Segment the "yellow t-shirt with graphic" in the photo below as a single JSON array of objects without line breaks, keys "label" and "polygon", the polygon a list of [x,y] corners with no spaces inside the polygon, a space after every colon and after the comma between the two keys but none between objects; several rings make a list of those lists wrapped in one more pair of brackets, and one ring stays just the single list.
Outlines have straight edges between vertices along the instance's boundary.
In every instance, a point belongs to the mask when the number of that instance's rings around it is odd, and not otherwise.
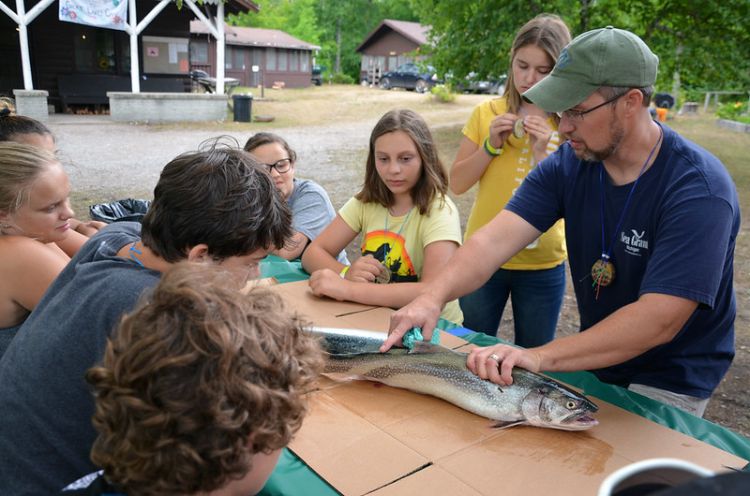
[{"label": "yellow t-shirt with graphic", "polygon": [[[386,265],[391,271],[391,282],[416,282],[421,278],[425,247],[433,242],[447,240],[461,244],[460,220],[457,207],[447,195],[443,200],[436,197],[426,215],[421,215],[416,207],[403,216],[392,216],[384,206],[373,202],[364,203],[352,197],[340,210],[339,214],[350,228],[363,234],[361,248],[362,255],[369,254]],[[459,325],[464,321],[458,302],[455,300],[447,303],[441,316],[446,319]]]},{"label": "yellow t-shirt with graphic", "polygon": [[[469,238],[471,234],[492,220],[504,207],[525,178],[535,165],[528,132],[520,139],[511,134],[504,144],[502,155],[493,158],[479,181],[478,192],[467,223],[465,239]],[[502,268],[512,270],[538,270],[552,268],[563,262],[567,256],[564,235],[564,225],[561,219],[539,238],[508,261]],[[467,138],[481,147],[489,132],[490,123],[494,118],[507,112],[507,102],[505,97],[484,102],[475,107],[473,113],[462,131]],[[554,120],[550,117],[547,122],[555,130],[548,144],[548,152],[552,154],[559,146],[560,140]]]}]

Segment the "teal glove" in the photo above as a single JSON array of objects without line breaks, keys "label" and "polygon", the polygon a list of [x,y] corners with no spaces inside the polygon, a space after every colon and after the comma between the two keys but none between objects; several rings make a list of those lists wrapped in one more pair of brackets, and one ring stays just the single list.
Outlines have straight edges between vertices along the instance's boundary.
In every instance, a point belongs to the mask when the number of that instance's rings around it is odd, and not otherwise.
[{"label": "teal glove", "polygon": [[[405,334],[402,339],[402,343],[407,349],[411,350],[414,348],[415,342],[424,340],[422,333],[420,328],[414,327]],[[434,345],[438,345],[440,340],[440,334],[439,329],[436,328],[433,333],[430,343]]]}]

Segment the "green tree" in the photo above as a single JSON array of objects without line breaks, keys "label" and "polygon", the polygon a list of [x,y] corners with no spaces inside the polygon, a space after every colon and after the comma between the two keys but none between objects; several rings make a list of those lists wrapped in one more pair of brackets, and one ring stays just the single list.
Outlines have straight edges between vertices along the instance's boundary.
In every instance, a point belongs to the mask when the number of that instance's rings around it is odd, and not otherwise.
[{"label": "green tree", "polygon": [[746,0],[726,0],[722,2],[699,2],[691,0],[632,0],[615,2],[630,24],[626,26],[641,36],[644,40],[660,58],[660,67],[657,88],[663,91],[669,91],[677,95],[683,87],[689,90],[747,90],[750,86],[750,3]]},{"label": "green tree", "polygon": [[340,72],[348,75],[358,82],[360,73],[361,56],[355,51],[368,34],[373,30],[386,18],[408,21],[419,21],[408,3],[402,0],[319,0],[317,4],[317,14],[321,28],[321,44],[320,61],[335,73]]},{"label": "green tree", "polygon": [[388,18],[409,21],[418,21],[409,3],[402,0],[257,0],[261,10],[257,13],[251,12],[230,16],[230,23],[234,25],[282,30],[304,41],[320,46],[320,50],[316,57],[316,63],[327,67],[329,72],[346,74],[357,82],[359,78],[361,56],[355,51],[367,35],[383,20]]},{"label": "green tree", "polygon": [[661,59],[657,90],[677,93],[682,86],[691,89],[747,89],[750,84],[750,5],[747,0],[725,0],[721,2],[700,2],[693,0],[581,0],[575,2],[555,0],[478,0],[471,2],[455,2],[444,0],[409,0],[424,24],[432,25],[431,37],[434,44],[432,64],[442,72],[451,71],[457,79],[473,71],[482,76],[498,75],[507,72],[509,50],[515,33],[527,20],[542,12],[557,13],[567,22],[574,36],[588,30],[610,25],[630,30],[641,36]]},{"label": "green tree", "polygon": [[538,1],[478,0],[470,2],[454,2],[442,0],[411,0],[414,8],[424,23],[431,26],[430,38],[433,44],[431,63],[442,73],[450,72],[458,81],[472,71],[482,77],[489,76],[498,76],[507,72],[509,60],[509,53],[513,38],[519,27],[535,15],[545,12],[556,12],[569,23],[578,12],[569,6],[570,2],[560,1]]},{"label": "green tree", "polygon": [[229,21],[231,25],[281,30],[305,42],[316,45],[320,44],[321,29],[318,25],[316,10],[316,0],[255,0],[261,9],[258,13],[250,12],[229,16]]}]

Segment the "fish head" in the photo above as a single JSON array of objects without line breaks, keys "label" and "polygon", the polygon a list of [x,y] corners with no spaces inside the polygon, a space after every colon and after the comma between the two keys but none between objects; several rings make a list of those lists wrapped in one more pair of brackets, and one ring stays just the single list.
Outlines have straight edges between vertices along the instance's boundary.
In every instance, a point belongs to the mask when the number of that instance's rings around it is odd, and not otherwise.
[{"label": "fish head", "polygon": [[530,390],[523,400],[522,409],[527,423],[535,426],[565,430],[575,431],[588,429],[598,424],[598,421],[591,415],[598,410],[598,406],[583,396],[570,389],[553,384],[543,384]]}]

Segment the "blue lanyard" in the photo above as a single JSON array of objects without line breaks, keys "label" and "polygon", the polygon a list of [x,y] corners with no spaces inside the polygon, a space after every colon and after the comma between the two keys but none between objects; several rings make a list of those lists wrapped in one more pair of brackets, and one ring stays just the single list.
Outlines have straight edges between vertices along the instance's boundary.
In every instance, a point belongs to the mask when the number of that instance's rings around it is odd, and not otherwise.
[{"label": "blue lanyard", "polygon": [[[396,236],[400,236],[403,229],[407,223],[412,212],[414,208],[413,206],[408,212],[396,235]],[[388,256],[390,252],[390,242],[386,244],[386,251],[384,255],[383,263],[387,263]],[[388,233],[390,233],[388,226],[388,222],[389,212],[386,207],[386,214],[384,230]]]},{"label": "blue lanyard", "polygon": [[605,197],[604,172],[604,166],[602,161],[600,164],[599,174],[600,186],[600,204],[601,226],[601,235],[602,253],[601,257],[604,262],[609,262],[617,235],[621,227],[630,202],[639,180],[646,168],[663,137],[663,130],[659,126],[660,136],[653,148],[651,150],[628,194],[610,243],[609,248],[606,248],[605,241],[605,217],[604,213]]}]

